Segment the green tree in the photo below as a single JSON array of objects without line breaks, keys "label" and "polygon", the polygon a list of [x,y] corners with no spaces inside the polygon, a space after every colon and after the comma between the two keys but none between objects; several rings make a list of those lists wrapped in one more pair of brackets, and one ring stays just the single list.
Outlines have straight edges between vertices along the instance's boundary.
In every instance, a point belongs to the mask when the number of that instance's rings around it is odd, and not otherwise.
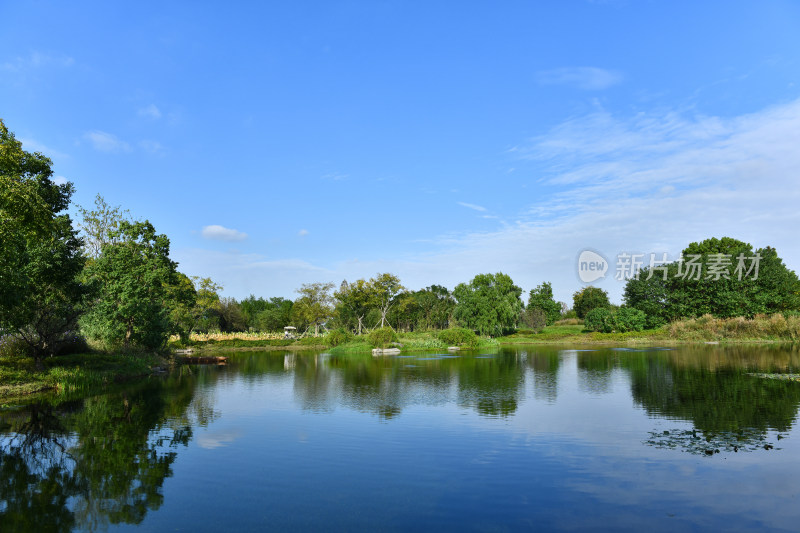
[{"label": "green tree", "polygon": [[466,327],[476,330],[483,335],[500,335],[505,331],[515,327],[523,306],[520,297],[523,290],[516,286],[508,275],[501,273],[494,274],[479,274],[468,284],[461,283],[452,291],[457,303],[454,310],[454,318]]},{"label": "green tree", "polygon": [[321,283],[304,284],[296,292],[301,295],[295,302],[292,309],[293,313],[297,319],[301,320],[303,324],[313,325],[315,330],[315,336],[319,336],[319,326],[324,323],[332,316],[333,310],[332,304],[333,300],[330,291],[334,288],[334,283]]},{"label": "green tree", "polygon": [[[361,335],[364,328],[364,319],[370,309],[374,305],[376,298],[373,284],[368,282],[363,279],[359,279],[352,283],[348,283],[345,279],[341,284],[339,290],[334,293],[336,316],[343,325],[355,330],[358,335]],[[350,322],[355,322],[354,328]]]},{"label": "green tree", "polygon": [[84,316],[83,325],[89,335],[102,341],[111,346],[158,348],[164,345],[172,328],[169,318],[168,287],[176,284],[177,264],[169,259],[169,239],[164,234],[156,234],[154,227],[148,221],[133,223],[122,221],[118,229],[111,232],[112,238],[117,238],[119,242],[104,245],[99,257],[87,265],[86,272],[87,280],[101,289],[89,312]]},{"label": "green tree", "polygon": [[653,327],[675,319],[711,314],[718,317],[751,316],[761,313],[773,313],[800,309],[800,281],[794,271],[787,268],[774,248],[768,247],[755,250],[750,244],[724,236],[689,244],[682,252],[682,259],[655,269],[645,268],[638,277],[627,281],[624,293],[625,304],[648,314],[648,326]]},{"label": "green tree", "polygon": [[419,310],[417,327],[421,329],[447,329],[450,325],[456,304],[456,302],[452,294],[446,287],[438,285],[432,285],[414,293]]},{"label": "green tree", "polygon": [[206,332],[213,330],[219,330],[220,324],[221,305],[219,292],[223,290],[223,286],[214,282],[210,277],[202,278],[194,275],[191,279],[195,287],[196,293],[196,303],[194,309],[194,314],[196,321],[195,329],[199,331]]},{"label": "green tree", "polygon": [[23,151],[21,145],[0,119],[0,243],[0,330],[14,331],[28,343],[39,366],[43,357],[54,355],[81,314],[89,291],[77,278],[86,262],[81,250],[82,244],[66,212],[73,190],[72,183],[57,185],[52,180],[52,162],[42,154]]},{"label": "green tree", "polygon": [[97,194],[95,200],[95,210],[90,210],[81,206],[76,206],[83,220],[78,226],[82,229],[86,255],[93,258],[99,257],[104,245],[116,243],[119,236],[118,230],[120,222],[124,220],[132,222],[129,210],[122,210],[121,206],[111,207],[101,195]]},{"label": "green tree", "polygon": [[588,286],[573,294],[573,309],[579,318],[585,318],[587,313],[593,309],[600,308],[608,308],[610,305],[607,292],[599,288],[592,286]]},{"label": "green tree", "polygon": [[398,277],[389,273],[382,273],[371,279],[370,282],[374,296],[377,309],[380,311],[380,327],[384,327],[386,322],[387,315],[393,304],[395,296],[405,289],[403,288]]},{"label": "green tree", "polygon": [[290,324],[293,305],[293,301],[280,297],[273,297],[269,299],[267,308],[257,314],[255,320],[256,328],[260,331],[268,331],[272,332],[279,331],[284,327]]},{"label": "green tree", "polygon": [[197,314],[195,310],[197,303],[197,293],[191,279],[183,273],[177,272],[173,284],[167,286],[168,292],[167,299],[170,311],[169,317],[172,326],[171,333],[179,335],[183,343],[188,342],[192,331],[197,323]]},{"label": "green tree", "polygon": [[529,295],[528,306],[529,309],[540,309],[545,315],[547,325],[551,325],[561,317],[561,303],[554,301],[552,287],[549,282],[545,282],[530,291]]},{"label": "green tree", "polygon": [[224,297],[220,299],[220,330],[227,333],[232,332],[240,332],[246,330],[246,322],[239,303],[233,297]]}]

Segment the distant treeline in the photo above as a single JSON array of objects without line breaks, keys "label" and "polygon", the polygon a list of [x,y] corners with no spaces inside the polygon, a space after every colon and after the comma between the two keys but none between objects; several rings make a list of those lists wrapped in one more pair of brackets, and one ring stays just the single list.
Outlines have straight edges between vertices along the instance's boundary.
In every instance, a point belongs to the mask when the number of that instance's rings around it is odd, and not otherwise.
[{"label": "distant treeline", "polygon": [[[584,318],[587,329],[601,331],[627,331],[658,327],[677,319],[710,315],[722,318],[777,313],[791,314],[800,309],[800,282],[794,271],[788,269],[772,247],[755,250],[751,245],[731,238],[709,239],[688,245],[681,257],[692,257],[691,277],[683,260],[643,271],[625,285],[624,306],[612,306],[605,291],[591,285],[574,293],[571,310],[566,303],[554,301],[551,283],[544,282],[529,292],[524,303],[521,288],[504,272],[479,274],[470,281],[458,284],[452,291],[438,284],[411,291],[393,273],[380,273],[369,279],[345,280],[339,284],[319,282],[301,285],[296,300],[250,296],[242,300],[220,296],[222,287],[209,278],[189,277],[177,270],[178,265],[169,258],[170,241],[148,221],[135,220],[122,208],[109,206],[99,194],[92,209],[77,207],[83,219],[75,226],[67,213],[73,191],[73,184],[53,182],[52,162],[43,154],[26,152],[0,119],[0,347],[24,345],[38,363],[81,336],[108,349],[129,348],[159,349],[175,334],[187,341],[191,332],[279,331],[292,325],[298,333],[321,334],[325,329],[357,334],[388,327],[400,331],[439,330],[460,326],[485,336],[499,336],[523,327],[535,332],[562,318]],[[742,258],[752,259],[743,277]],[[753,272],[752,258],[758,258],[757,270]]]}]

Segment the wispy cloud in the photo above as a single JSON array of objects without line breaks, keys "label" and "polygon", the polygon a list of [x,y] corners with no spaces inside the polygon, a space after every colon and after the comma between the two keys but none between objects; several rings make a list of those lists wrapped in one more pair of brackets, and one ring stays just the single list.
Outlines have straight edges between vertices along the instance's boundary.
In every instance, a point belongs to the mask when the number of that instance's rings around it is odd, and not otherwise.
[{"label": "wispy cloud", "polygon": [[159,142],[151,140],[142,140],[137,143],[140,148],[151,154],[158,155],[162,155],[165,151],[164,147]]},{"label": "wispy cloud", "polygon": [[53,177],[52,181],[57,185],[63,185],[69,182],[68,181],[64,176],[57,175]]},{"label": "wispy cloud", "polygon": [[484,207],[479,205],[469,203],[461,202],[456,202],[459,203],[457,204],[462,206],[476,211],[483,212],[487,211],[488,210]]},{"label": "wispy cloud", "polygon": [[59,158],[65,158],[69,157],[68,155],[45,145],[30,138],[17,138],[22,144],[25,150],[34,152],[38,152],[52,159]]},{"label": "wispy cloud", "polygon": [[306,229],[302,229],[298,231],[298,236],[303,237],[307,236],[309,233],[310,232]]},{"label": "wispy cloud", "polygon": [[536,138],[520,143],[520,149],[513,154],[528,173],[543,177],[549,191],[522,213],[514,213],[517,222],[505,224],[493,231],[443,235],[433,238],[435,252],[369,260],[343,262],[324,267],[299,259],[269,260],[256,256],[190,251],[181,254],[188,272],[209,275],[224,282],[231,294],[243,297],[250,293],[293,297],[290,291],[306,282],[356,279],[387,271],[398,274],[406,286],[414,289],[437,283],[452,287],[482,272],[506,272],[526,291],[545,281],[552,282],[556,298],[568,302],[581,285],[574,268],[578,253],[587,246],[603,253],[613,262],[608,277],[596,284],[609,291],[613,301],[620,301],[625,284],[613,279],[617,252],[664,253],[674,258],[688,243],[714,236],[731,236],[758,246],[774,245],[790,269],[800,270],[800,252],[796,244],[796,229],[800,224],[800,191],[797,174],[800,162],[800,99],[751,114],[730,118],[691,116],[679,112],[629,116],[597,113],[573,119]]},{"label": "wispy cloud", "polygon": [[93,148],[99,151],[109,153],[114,153],[127,152],[131,151],[130,145],[126,142],[119,139],[114,135],[103,131],[96,130],[85,133],[83,137],[85,140],[89,141]]},{"label": "wispy cloud", "polygon": [[538,82],[543,85],[566,85],[575,87],[585,90],[601,90],[606,89],[621,82],[623,78],[622,74],[616,71],[593,67],[564,67],[555,69],[537,72],[537,78]]},{"label": "wispy cloud", "polygon": [[219,225],[208,225],[203,228],[201,232],[202,237],[209,240],[216,240],[232,242],[241,241],[245,240],[247,238],[247,234],[234,229],[229,228]]},{"label": "wispy cloud", "polygon": [[348,174],[337,172],[333,172],[331,173],[323,174],[322,179],[335,181],[339,181],[347,179],[349,176]]},{"label": "wispy cloud", "polygon": [[139,109],[137,114],[141,117],[152,119],[157,119],[161,118],[162,114],[158,107],[154,104],[149,104],[149,105]]},{"label": "wispy cloud", "polygon": [[72,57],[61,54],[51,54],[35,51],[25,56],[18,56],[6,62],[0,63],[0,70],[15,72],[19,72],[30,69],[49,67],[55,67],[64,68],[71,67],[75,62]]}]

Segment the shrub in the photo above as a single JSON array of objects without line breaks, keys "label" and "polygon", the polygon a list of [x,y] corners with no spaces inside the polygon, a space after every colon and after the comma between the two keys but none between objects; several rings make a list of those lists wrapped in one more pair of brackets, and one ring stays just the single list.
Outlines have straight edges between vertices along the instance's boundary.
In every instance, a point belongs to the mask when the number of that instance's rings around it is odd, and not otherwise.
[{"label": "shrub", "polygon": [[367,338],[368,338],[369,343],[376,347],[384,348],[393,342],[398,341],[395,331],[390,327],[385,327],[381,328],[378,328],[369,333]]},{"label": "shrub", "polygon": [[615,327],[615,321],[614,316],[608,308],[601,307],[593,309],[587,313],[584,319],[585,328],[590,331],[597,331],[605,333],[609,333],[613,331]]},{"label": "shrub", "polygon": [[465,328],[452,328],[439,332],[438,337],[441,341],[450,346],[466,345],[467,346],[477,346],[479,343],[479,339],[476,334],[472,330]]},{"label": "shrub", "polygon": [[0,356],[5,357],[11,357],[20,356],[25,357],[31,355],[32,351],[30,347],[23,339],[16,335],[9,335],[0,335]]},{"label": "shrub", "polygon": [[329,332],[325,338],[325,342],[328,346],[333,347],[346,343],[350,341],[354,338],[352,334],[342,328],[338,328]]},{"label": "shrub", "polygon": [[323,344],[325,340],[323,337],[307,336],[309,337],[303,337],[297,340],[297,344],[307,346],[311,346]]},{"label": "shrub", "polygon": [[566,318],[556,321],[553,325],[557,326],[578,325],[583,325],[584,321],[575,316],[570,318]]},{"label": "shrub", "polygon": [[620,332],[637,331],[642,331],[647,324],[647,315],[642,311],[634,308],[622,307],[616,312],[615,321],[615,329]]},{"label": "shrub", "polygon": [[520,320],[523,325],[537,333],[541,331],[547,324],[548,318],[545,312],[539,308],[528,307],[527,309],[523,310],[520,316]]}]

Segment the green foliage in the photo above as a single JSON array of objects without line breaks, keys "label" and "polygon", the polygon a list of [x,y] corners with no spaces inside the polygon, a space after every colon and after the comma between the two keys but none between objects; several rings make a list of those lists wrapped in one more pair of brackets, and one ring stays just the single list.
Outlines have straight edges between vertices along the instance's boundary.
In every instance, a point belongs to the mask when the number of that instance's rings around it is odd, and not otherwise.
[{"label": "green foliage", "polygon": [[647,315],[642,311],[637,309],[626,307],[620,307],[615,314],[615,330],[623,333],[631,331],[642,331],[647,325]]},{"label": "green foliage", "polygon": [[505,332],[515,327],[522,308],[520,297],[522,290],[516,286],[508,275],[501,273],[495,274],[479,274],[468,284],[459,284],[455,289],[453,294],[457,302],[454,312],[454,318],[462,325],[477,331],[482,335],[501,335]]},{"label": "green foliage", "polygon": [[132,223],[129,210],[122,210],[121,206],[111,207],[101,195],[97,194],[95,200],[95,210],[90,210],[81,206],[76,206],[83,220],[79,225],[83,233],[84,247],[87,256],[95,258],[100,256],[104,245],[118,242],[119,235],[119,224],[124,220]]},{"label": "green foliage", "polygon": [[373,346],[381,348],[385,348],[393,342],[397,342],[398,338],[396,332],[390,327],[381,327],[383,328],[378,328],[370,332],[367,337],[369,343]]},{"label": "green foliage", "polygon": [[241,332],[247,329],[245,317],[238,302],[233,297],[222,297],[219,303],[219,315],[220,331],[225,333],[236,332]]},{"label": "green foliage", "polygon": [[479,339],[473,330],[462,328],[450,328],[442,331],[438,333],[438,338],[444,343],[449,346],[465,346],[476,347],[479,343]]},{"label": "green foliage", "polygon": [[319,346],[325,344],[324,337],[320,337],[308,336],[309,337],[304,337],[297,340],[295,343],[304,346]]},{"label": "green foliage", "polygon": [[84,309],[90,290],[78,280],[86,260],[81,250],[82,244],[66,212],[73,190],[72,183],[57,185],[52,180],[52,162],[42,154],[23,151],[21,145],[0,119],[0,331],[13,331],[31,347],[33,355],[40,366],[42,357],[54,355],[64,341],[68,331],[75,329],[76,322]]},{"label": "green foliage", "polygon": [[552,287],[549,282],[545,282],[530,291],[529,295],[528,306],[529,309],[539,309],[544,313],[546,321],[546,325],[551,325],[557,320],[561,319],[561,303],[554,301]]},{"label": "green foliage", "polygon": [[85,315],[82,325],[88,336],[100,340],[110,347],[136,347],[155,349],[164,346],[171,330],[168,287],[177,283],[176,263],[169,259],[169,240],[164,234],[156,234],[154,227],[148,221],[133,223],[122,221],[117,231],[111,233],[119,241],[103,246],[101,255],[87,265],[85,274],[88,282],[101,289],[89,312]]},{"label": "green foliage", "polygon": [[573,308],[578,318],[585,318],[589,311],[598,308],[606,308],[610,306],[607,292],[599,288],[592,286],[588,286],[573,294]]},{"label": "green foliage", "polygon": [[528,307],[520,314],[520,323],[525,327],[534,332],[540,332],[547,324],[547,317],[544,311],[540,308]]},{"label": "green foliage", "polygon": [[345,279],[342,283],[339,290],[334,293],[335,304],[335,312],[339,325],[355,331],[360,336],[365,325],[364,322],[365,317],[369,311],[376,303],[376,297],[373,283],[360,279],[352,283],[348,283]]},{"label": "green foliage", "polygon": [[381,314],[381,320],[380,322],[382,329],[386,324],[387,315],[394,302],[395,297],[404,289],[398,277],[390,273],[382,273],[371,279],[370,282],[372,284],[375,301]]},{"label": "green foliage", "polygon": [[332,298],[330,292],[333,288],[333,283],[313,283],[311,284],[304,284],[297,291],[301,296],[295,302],[292,308],[292,312],[293,318],[298,319],[300,326],[313,325],[315,329],[315,335],[319,335],[319,325],[323,323],[333,315]]},{"label": "green foliage", "polygon": [[179,335],[183,344],[187,344],[191,333],[196,323],[195,309],[197,297],[196,291],[190,278],[184,274],[176,272],[173,283],[169,284],[167,288],[168,295],[167,300],[169,308],[169,317],[172,328],[170,332]]},{"label": "green foliage", "polygon": [[[719,317],[752,316],[762,313],[772,313],[800,309],[800,281],[794,271],[789,270],[771,247],[754,250],[750,244],[727,237],[719,239],[713,238],[688,245],[682,252],[683,262],[672,262],[659,271],[644,268],[638,278],[627,281],[624,294],[626,305],[644,311],[648,317],[648,327],[654,327],[684,317],[696,317],[707,314]],[[751,258],[759,255],[757,279],[754,270],[747,274],[748,269],[755,266]],[[692,263],[699,264],[702,268],[693,269]],[[743,268],[738,271],[741,256]]]},{"label": "green foliage", "polygon": [[352,334],[342,328],[338,328],[329,332],[325,338],[325,344],[332,347],[338,346],[345,343],[350,342],[354,338]]},{"label": "green foliage", "polygon": [[589,311],[584,318],[584,326],[586,330],[607,333],[614,331],[616,323],[615,318],[611,310],[605,307],[598,307]]}]

